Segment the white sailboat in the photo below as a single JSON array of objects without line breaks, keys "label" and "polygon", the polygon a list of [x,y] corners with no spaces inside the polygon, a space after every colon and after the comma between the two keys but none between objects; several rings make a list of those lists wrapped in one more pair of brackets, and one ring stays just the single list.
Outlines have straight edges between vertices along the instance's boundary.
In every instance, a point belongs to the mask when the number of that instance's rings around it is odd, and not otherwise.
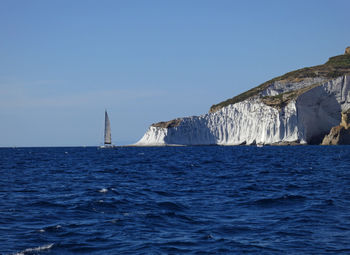
[{"label": "white sailboat", "polygon": [[112,148],[115,146],[113,145],[112,144],[111,133],[111,129],[110,122],[107,111],[105,109],[105,122],[104,139],[104,145],[99,147],[102,148]]}]

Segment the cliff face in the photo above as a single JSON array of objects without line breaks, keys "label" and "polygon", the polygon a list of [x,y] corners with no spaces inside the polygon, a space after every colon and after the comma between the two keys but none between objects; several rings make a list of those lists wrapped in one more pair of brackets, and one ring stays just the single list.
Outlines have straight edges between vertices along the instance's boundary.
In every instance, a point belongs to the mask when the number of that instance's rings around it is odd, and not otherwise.
[{"label": "cliff face", "polygon": [[322,144],[323,145],[349,145],[350,143],[350,109],[346,111],[341,113],[342,119],[341,117],[341,122],[339,126],[333,127],[328,135],[324,137]]},{"label": "cliff face", "polygon": [[[310,143],[320,143],[323,137],[331,128],[340,122],[340,112],[345,108],[350,107],[350,76],[344,76],[319,84],[319,79],[314,80],[320,85],[315,86],[290,100],[286,105],[276,106],[272,106],[266,105],[263,101],[264,97],[251,98],[238,103],[226,106],[215,112],[197,116],[182,118],[178,125],[170,128],[166,128],[155,125],[151,126],[146,133],[137,144],[140,145],[155,145],[172,144],[195,145],[213,144],[228,145],[251,144],[264,144],[287,143],[295,142],[303,144]],[[268,88],[263,94],[273,94],[274,89]],[[300,90],[300,83],[295,84]]]},{"label": "cliff face", "polygon": [[163,145],[170,144],[193,145],[201,145],[218,144],[222,145],[298,143],[303,144],[319,144],[332,127],[340,123],[340,112],[350,107],[350,55],[342,55],[330,59],[325,65],[298,70],[272,80],[233,98],[213,106],[208,114],[182,118],[171,121],[158,123],[151,125],[143,137],[138,141],[137,145]]}]

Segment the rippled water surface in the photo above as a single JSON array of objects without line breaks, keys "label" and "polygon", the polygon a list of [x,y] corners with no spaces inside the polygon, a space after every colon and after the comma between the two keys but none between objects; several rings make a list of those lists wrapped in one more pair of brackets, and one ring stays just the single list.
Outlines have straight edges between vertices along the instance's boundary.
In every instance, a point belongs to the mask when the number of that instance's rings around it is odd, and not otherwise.
[{"label": "rippled water surface", "polygon": [[216,254],[240,253],[259,254],[350,254],[350,146],[329,147],[313,146],[283,147],[265,147],[261,148],[244,146],[232,147],[201,147],[121,148],[100,150],[96,148],[30,148],[0,149],[0,254]]}]

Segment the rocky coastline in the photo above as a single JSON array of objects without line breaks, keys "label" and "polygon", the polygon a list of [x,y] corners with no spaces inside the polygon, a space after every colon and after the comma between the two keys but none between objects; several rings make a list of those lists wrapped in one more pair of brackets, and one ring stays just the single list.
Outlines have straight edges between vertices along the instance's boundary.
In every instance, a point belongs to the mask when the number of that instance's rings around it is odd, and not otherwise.
[{"label": "rocky coastline", "polygon": [[152,124],[144,135],[135,145],[141,146],[192,145],[295,145],[320,144],[350,144],[346,134],[350,129],[345,127],[341,113],[345,114],[350,108],[350,47],[348,47],[343,55],[332,57],[324,64],[300,69],[275,78],[232,98],[212,106],[207,114],[196,116],[178,118],[174,120]]}]

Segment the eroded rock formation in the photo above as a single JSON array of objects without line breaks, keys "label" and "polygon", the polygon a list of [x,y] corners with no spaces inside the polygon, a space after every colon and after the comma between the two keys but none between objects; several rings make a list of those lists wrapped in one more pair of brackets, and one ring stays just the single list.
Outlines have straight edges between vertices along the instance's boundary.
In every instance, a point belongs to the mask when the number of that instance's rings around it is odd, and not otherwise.
[{"label": "eroded rock formation", "polygon": [[341,122],[339,126],[336,126],[332,128],[329,134],[325,136],[322,142],[322,145],[350,145],[350,109],[346,111],[341,113]]}]

